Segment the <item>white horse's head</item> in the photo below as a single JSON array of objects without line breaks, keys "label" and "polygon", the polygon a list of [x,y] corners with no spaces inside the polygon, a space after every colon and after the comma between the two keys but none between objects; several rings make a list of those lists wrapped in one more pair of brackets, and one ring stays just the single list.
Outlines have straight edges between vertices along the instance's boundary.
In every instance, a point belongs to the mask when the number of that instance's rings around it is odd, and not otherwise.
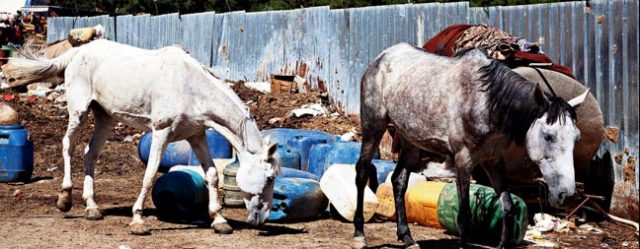
[{"label": "white horse's head", "polygon": [[567,102],[557,97],[547,99],[541,89],[536,86],[535,96],[538,103],[545,107],[545,112],[533,122],[526,135],[526,146],[528,154],[531,160],[538,165],[543,177],[549,188],[550,193],[549,197],[549,201],[552,206],[560,207],[568,204],[575,194],[575,176],[573,160],[573,151],[575,143],[580,139],[580,132],[576,125],[576,115],[574,109],[584,101],[588,93],[588,89],[582,94]]},{"label": "white horse's head", "polygon": [[254,152],[245,151],[240,153],[239,157],[240,161],[240,165],[236,177],[236,181],[239,187],[247,209],[249,212],[247,222],[253,225],[259,226],[263,225],[266,220],[269,216],[272,203],[274,185],[274,181],[280,170],[279,165],[275,160],[273,156],[277,148],[277,143],[270,143],[267,137],[258,151]]}]

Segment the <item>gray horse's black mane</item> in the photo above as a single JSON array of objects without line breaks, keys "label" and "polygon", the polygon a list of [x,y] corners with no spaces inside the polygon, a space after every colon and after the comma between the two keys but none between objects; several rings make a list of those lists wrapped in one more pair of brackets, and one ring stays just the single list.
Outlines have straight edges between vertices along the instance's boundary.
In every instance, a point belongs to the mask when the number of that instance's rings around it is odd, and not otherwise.
[{"label": "gray horse's black mane", "polygon": [[515,140],[517,144],[523,144],[525,140],[527,131],[535,120],[547,113],[546,123],[551,124],[557,121],[563,122],[567,114],[575,121],[576,117],[575,110],[565,101],[558,97],[546,96],[547,100],[542,103],[538,103],[535,98],[535,92],[537,85],[527,80],[513,71],[502,63],[497,61],[492,61],[491,63],[478,69],[482,83],[483,91],[487,92],[489,96],[487,107],[490,111],[491,120],[497,127],[502,132],[510,139]]}]

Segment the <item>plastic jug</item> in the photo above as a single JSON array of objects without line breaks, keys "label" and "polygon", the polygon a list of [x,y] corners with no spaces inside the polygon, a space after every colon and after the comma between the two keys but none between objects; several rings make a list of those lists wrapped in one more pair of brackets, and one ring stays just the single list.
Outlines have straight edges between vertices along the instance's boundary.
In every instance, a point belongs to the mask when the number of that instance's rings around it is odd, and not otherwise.
[{"label": "plastic jug", "polygon": [[281,168],[286,168],[301,169],[301,156],[299,151],[297,148],[283,144],[278,144],[277,149],[274,156],[280,164]]},{"label": "plastic jug", "polygon": [[300,155],[300,163],[301,161],[300,169],[307,171],[309,168],[309,154],[310,150],[313,145],[322,144],[326,144],[330,142],[329,138],[316,137],[312,137],[300,135],[296,136],[290,138],[287,143],[290,147],[296,148]]},{"label": "plastic jug", "polygon": [[282,222],[309,219],[315,218],[321,215],[329,204],[327,199],[321,190],[319,184],[316,180],[301,178],[285,178],[277,177],[275,183],[274,192],[271,211],[268,219],[269,221]]},{"label": "plastic jug", "polygon": [[[343,218],[349,221],[352,221],[355,214],[356,206],[357,189],[355,183],[355,178],[356,174],[354,165],[335,164],[330,167],[321,178],[320,182],[320,186],[322,190],[336,210]],[[363,210],[365,221],[370,220],[374,215],[378,202],[376,196],[370,188],[366,186],[364,195]]]}]

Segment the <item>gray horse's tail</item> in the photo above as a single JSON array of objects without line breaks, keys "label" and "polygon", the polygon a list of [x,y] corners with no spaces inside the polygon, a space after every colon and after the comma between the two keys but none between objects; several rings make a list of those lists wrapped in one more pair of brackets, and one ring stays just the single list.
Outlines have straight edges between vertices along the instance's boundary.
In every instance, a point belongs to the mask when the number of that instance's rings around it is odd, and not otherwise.
[{"label": "gray horse's tail", "polygon": [[78,52],[80,48],[72,48],[55,59],[46,59],[31,57],[33,58],[11,58],[8,64],[2,66],[2,71],[5,77],[11,86],[17,86],[31,83],[42,80],[45,80],[55,76],[61,76],[64,72],[67,66],[72,60]]}]

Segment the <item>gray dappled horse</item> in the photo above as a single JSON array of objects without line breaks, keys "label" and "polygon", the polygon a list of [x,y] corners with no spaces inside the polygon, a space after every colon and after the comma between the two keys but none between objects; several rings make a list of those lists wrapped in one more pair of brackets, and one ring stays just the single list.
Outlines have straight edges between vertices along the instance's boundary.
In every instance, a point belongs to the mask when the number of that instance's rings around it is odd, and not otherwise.
[{"label": "gray dappled horse", "polygon": [[[363,141],[361,155],[356,167],[357,207],[354,219],[355,232],[352,246],[358,248],[366,247],[364,232],[363,204],[364,190],[372,167],[370,162],[389,123],[393,124],[401,139],[401,150],[396,168],[392,175],[394,196],[397,213],[398,237],[408,247],[418,247],[410,233],[407,223],[404,199],[409,172],[418,170],[420,163],[420,150],[452,158],[456,169],[457,188],[460,213],[458,220],[461,243],[464,247],[469,233],[468,224],[470,216],[469,197],[470,176],[474,165],[482,165],[500,199],[503,216],[509,216],[512,204],[511,197],[505,185],[504,162],[510,158],[506,148],[513,144],[525,147],[530,160],[537,165],[550,189],[549,202],[555,206],[564,206],[575,193],[575,177],[573,165],[573,150],[575,142],[580,138],[580,132],[576,126],[576,114],[574,108],[585,100],[589,90],[568,102],[558,97],[546,96],[539,85],[527,80],[499,62],[491,60],[482,50],[472,50],[459,57],[451,58],[431,54],[417,47],[403,43],[391,47],[382,52],[370,65],[363,76],[361,86],[361,121]],[[503,226],[499,248],[504,247],[508,237],[507,220],[503,217]]]}]

